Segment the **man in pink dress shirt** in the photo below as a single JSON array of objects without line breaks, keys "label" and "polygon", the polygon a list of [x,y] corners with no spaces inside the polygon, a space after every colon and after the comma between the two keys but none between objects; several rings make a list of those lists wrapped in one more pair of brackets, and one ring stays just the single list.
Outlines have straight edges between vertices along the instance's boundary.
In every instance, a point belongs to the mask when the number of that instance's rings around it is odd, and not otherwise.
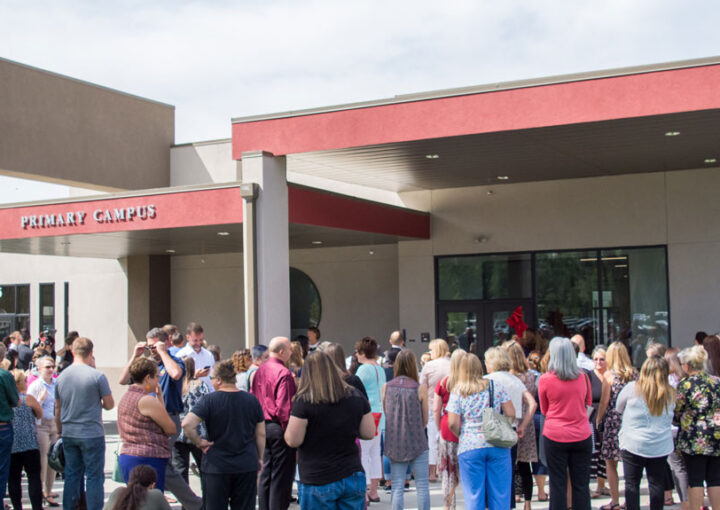
[{"label": "man in pink dress shirt", "polygon": [[263,409],[266,425],[266,446],[263,458],[263,465],[258,488],[258,501],[260,510],[285,510],[289,507],[295,470],[296,450],[287,446],[284,439],[284,431],[289,420],[293,396],[297,393],[293,375],[286,366],[291,356],[291,344],[289,339],[284,337],[276,337],[271,340],[268,348],[269,360],[262,364],[255,373],[252,383],[252,392],[258,399]]}]

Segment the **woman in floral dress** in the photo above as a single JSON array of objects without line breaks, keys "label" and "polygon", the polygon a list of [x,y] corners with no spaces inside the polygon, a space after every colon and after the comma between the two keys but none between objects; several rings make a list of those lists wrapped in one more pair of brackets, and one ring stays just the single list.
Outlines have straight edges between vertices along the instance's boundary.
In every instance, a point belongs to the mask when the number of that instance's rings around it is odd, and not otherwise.
[{"label": "woman in floral dress", "polygon": [[[534,425],[525,428],[525,433],[518,439],[517,456],[517,473],[520,479],[525,510],[530,510],[530,503],[532,499],[533,485],[531,470],[531,463],[538,461],[537,445]],[[536,377],[528,369],[528,364],[522,347],[515,341],[510,341],[503,345],[510,357],[511,363],[510,373],[517,377],[525,386],[530,395],[536,395]],[[529,412],[527,403],[523,401],[523,416]]]},{"label": "woman in floral dress", "polygon": [[706,483],[711,507],[715,509],[720,508],[720,379],[710,375],[703,370],[707,357],[705,349],[701,346],[684,349],[678,354],[683,369],[689,375],[678,383],[677,398],[674,417],[674,423],[679,426],[677,442],[677,450],[681,452],[686,464],[689,489],[690,510],[699,510],[704,504],[704,487]]},{"label": "woman in floral dress", "polygon": [[627,349],[624,344],[616,341],[609,346],[606,352],[607,369],[604,375],[606,381],[597,414],[596,425],[602,428],[602,445],[600,455],[606,462],[607,479],[610,491],[611,499],[610,503],[601,507],[601,510],[619,510],[619,481],[617,467],[617,463],[620,458],[619,443],[618,436],[622,420],[622,414],[615,409],[617,397],[626,384],[637,379],[637,371],[632,365]]}]

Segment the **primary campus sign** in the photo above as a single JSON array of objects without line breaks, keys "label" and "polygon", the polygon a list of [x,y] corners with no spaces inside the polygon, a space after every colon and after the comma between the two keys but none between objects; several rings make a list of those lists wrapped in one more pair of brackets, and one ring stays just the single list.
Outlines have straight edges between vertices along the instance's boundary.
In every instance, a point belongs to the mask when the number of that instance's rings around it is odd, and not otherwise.
[{"label": "primary campus sign", "polygon": [[0,207],[0,240],[102,233],[175,228],[242,223],[242,198],[238,186],[220,188],[156,193],[143,196],[120,196],[61,203]]},{"label": "primary campus sign", "polygon": [[[22,229],[53,228],[58,228],[68,226],[75,226],[84,225],[89,213],[82,210],[72,210],[74,211],[56,212],[41,214],[24,215],[19,218]],[[121,208],[105,209],[95,209],[89,217],[97,224],[121,222],[130,222],[137,219],[142,220],[155,219],[157,216],[157,210],[155,204],[148,204]]]}]

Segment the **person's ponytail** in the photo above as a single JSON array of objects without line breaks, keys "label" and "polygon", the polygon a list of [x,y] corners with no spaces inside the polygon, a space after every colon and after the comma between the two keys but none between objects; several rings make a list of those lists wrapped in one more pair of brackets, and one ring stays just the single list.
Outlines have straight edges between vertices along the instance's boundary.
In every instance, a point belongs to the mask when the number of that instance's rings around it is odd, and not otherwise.
[{"label": "person's ponytail", "polygon": [[148,465],[138,465],[132,469],[127,487],[123,488],[115,505],[111,510],[139,510],[144,501],[151,486],[155,484],[157,480],[157,475],[154,468]]}]

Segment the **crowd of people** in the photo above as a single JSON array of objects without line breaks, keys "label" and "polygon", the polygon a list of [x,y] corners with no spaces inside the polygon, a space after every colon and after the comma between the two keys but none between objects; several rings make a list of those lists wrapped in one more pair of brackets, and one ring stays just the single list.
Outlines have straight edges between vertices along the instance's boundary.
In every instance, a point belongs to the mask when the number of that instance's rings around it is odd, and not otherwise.
[{"label": "crowd of people", "polygon": [[[4,495],[6,483],[14,510],[22,509],[21,477],[24,470],[32,509],[60,505],[55,492],[56,474],[48,462],[48,452],[60,437],[65,460],[62,506],[67,509],[148,510],[169,508],[169,502],[179,502],[186,510],[285,509],[296,499],[302,509],[365,509],[388,492],[393,509],[404,509],[404,494],[414,479],[418,509],[430,509],[430,483],[441,482],[444,509],[456,508],[456,490],[461,484],[465,509],[506,510],[520,504],[530,510],[534,492],[554,510],[590,510],[594,498],[610,497],[600,510],[640,510],[640,480],[646,475],[651,510],[674,504],[674,490],[684,510],[701,510],[707,497],[712,508],[720,508],[720,337],[698,333],[695,345],[678,351],[650,341],[640,370],[633,366],[627,346],[620,342],[596,347],[588,356],[584,337],[554,338],[548,343],[532,330],[483,352],[481,357],[436,338],[419,361],[397,330],[389,336],[389,349],[383,352],[373,337],[359,339],[348,357],[339,343],[323,341],[316,326],[293,341],[281,336],[222,360],[219,348],[206,345],[202,326],[191,322],[183,335],[174,324],[152,329],[135,348],[118,381],[128,387],[118,404],[117,425],[120,438],[115,471],[126,485],[114,491],[105,503],[105,434],[101,414],[115,405],[106,376],[95,368],[92,340],[72,334],[58,353],[48,333],[32,348],[22,332],[15,332],[0,347],[0,487]],[[189,485],[191,471],[201,478],[199,496]],[[619,492],[618,462],[623,462],[625,494]]]}]

